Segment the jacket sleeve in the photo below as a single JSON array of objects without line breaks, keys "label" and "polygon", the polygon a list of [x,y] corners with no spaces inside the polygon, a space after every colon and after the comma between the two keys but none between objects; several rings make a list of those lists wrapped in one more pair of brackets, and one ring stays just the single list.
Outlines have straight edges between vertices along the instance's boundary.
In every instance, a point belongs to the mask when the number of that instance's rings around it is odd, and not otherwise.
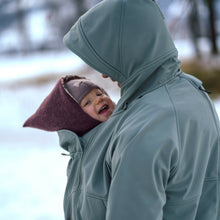
[{"label": "jacket sleeve", "polygon": [[174,172],[176,166],[178,155],[177,145],[178,140],[175,128],[168,128],[160,124],[160,133],[158,133],[158,125],[148,126],[137,132],[135,128],[136,133],[131,129],[127,129],[126,133],[119,134],[115,143],[114,151],[111,152],[111,158],[110,163],[112,179],[108,198],[106,220],[123,220],[121,219],[131,220],[138,219],[163,220],[163,207],[166,201],[166,185],[169,179],[170,173]]}]

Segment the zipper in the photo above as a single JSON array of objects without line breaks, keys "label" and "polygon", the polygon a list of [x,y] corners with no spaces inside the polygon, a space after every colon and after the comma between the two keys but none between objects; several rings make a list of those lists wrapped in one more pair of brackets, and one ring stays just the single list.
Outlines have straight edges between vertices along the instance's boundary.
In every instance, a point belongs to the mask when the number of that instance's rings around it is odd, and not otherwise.
[{"label": "zipper", "polygon": [[96,135],[97,131],[96,131],[90,138],[87,143],[84,149],[84,151],[82,151],[82,154],[80,162],[80,168],[79,179],[79,183],[77,188],[79,188],[76,190],[80,190],[80,188],[82,184],[82,171],[83,173],[82,168],[82,164],[84,156],[88,150],[89,146],[89,145],[92,141],[93,140],[95,135]]},{"label": "zipper", "polygon": [[[77,188],[75,192],[75,196],[73,197],[78,198],[80,197],[80,193],[81,189],[80,190],[82,183],[82,166],[83,158],[88,149],[88,146],[92,141],[97,132],[95,132],[95,134],[91,136],[89,140],[81,154],[80,164],[79,171],[80,169],[79,174],[79,182]],[[73,207],[74,205],[74,213],[75,219],[77,219],[76,215],[77,215],[76,213],[79,207],[78,206],[79,204],[75,202],[74,201]]]}]

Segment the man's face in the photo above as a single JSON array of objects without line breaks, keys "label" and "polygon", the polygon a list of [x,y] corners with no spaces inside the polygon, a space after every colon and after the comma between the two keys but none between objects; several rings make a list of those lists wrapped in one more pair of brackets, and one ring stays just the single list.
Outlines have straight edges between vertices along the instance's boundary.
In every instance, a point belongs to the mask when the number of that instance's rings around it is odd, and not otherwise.
[{"label": "man's face", "polygon": [[99,121],[103,122],[107,120],[111,115],[113,111],[115,106],[109,96],[108,96],[99,89],[94,89],[86,95],[82,100],[80,104],[81,107],[84,111],[85,112],[93,118]]}]

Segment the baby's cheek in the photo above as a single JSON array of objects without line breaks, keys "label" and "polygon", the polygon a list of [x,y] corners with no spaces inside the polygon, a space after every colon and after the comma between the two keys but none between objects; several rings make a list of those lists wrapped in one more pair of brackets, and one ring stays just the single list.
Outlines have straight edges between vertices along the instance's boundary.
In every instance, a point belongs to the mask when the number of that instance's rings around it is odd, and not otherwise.
[{"label": "baby's cheek", "polygon": [[88,114],[90,115],[90,111],[89,108],[83,108],[83,111]]},{"label": "baby's cheek", "polygon": [[88,114],[95,119],[97,119],[98,115],[93,107],[91,107],[87,109],[87,114]]}]

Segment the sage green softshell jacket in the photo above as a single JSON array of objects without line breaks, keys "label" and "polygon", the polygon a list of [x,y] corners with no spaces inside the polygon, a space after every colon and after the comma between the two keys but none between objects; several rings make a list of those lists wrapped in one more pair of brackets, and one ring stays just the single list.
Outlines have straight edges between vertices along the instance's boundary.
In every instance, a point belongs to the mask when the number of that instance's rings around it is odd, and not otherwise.
[{"label": "sage green softshell jacket", "polygon": [[164,18],[156,2],[151,0],[104,0],[84,14],[64,37],[64,44],[93,68],[121,83],[121,97],[111,117],[81,137],[67,130],[58,131],[61,146],[69,152],[71,157],[67,170],[68,179],[64,199],[64,207],[65,219],[72,220],[220,220],[220,166],[219,161],[220,153],[219,120],[212,103],[203,88],[199,80],[182,72],[179,67],[180,63],[177,58],[177,52],[166,26]]}]

